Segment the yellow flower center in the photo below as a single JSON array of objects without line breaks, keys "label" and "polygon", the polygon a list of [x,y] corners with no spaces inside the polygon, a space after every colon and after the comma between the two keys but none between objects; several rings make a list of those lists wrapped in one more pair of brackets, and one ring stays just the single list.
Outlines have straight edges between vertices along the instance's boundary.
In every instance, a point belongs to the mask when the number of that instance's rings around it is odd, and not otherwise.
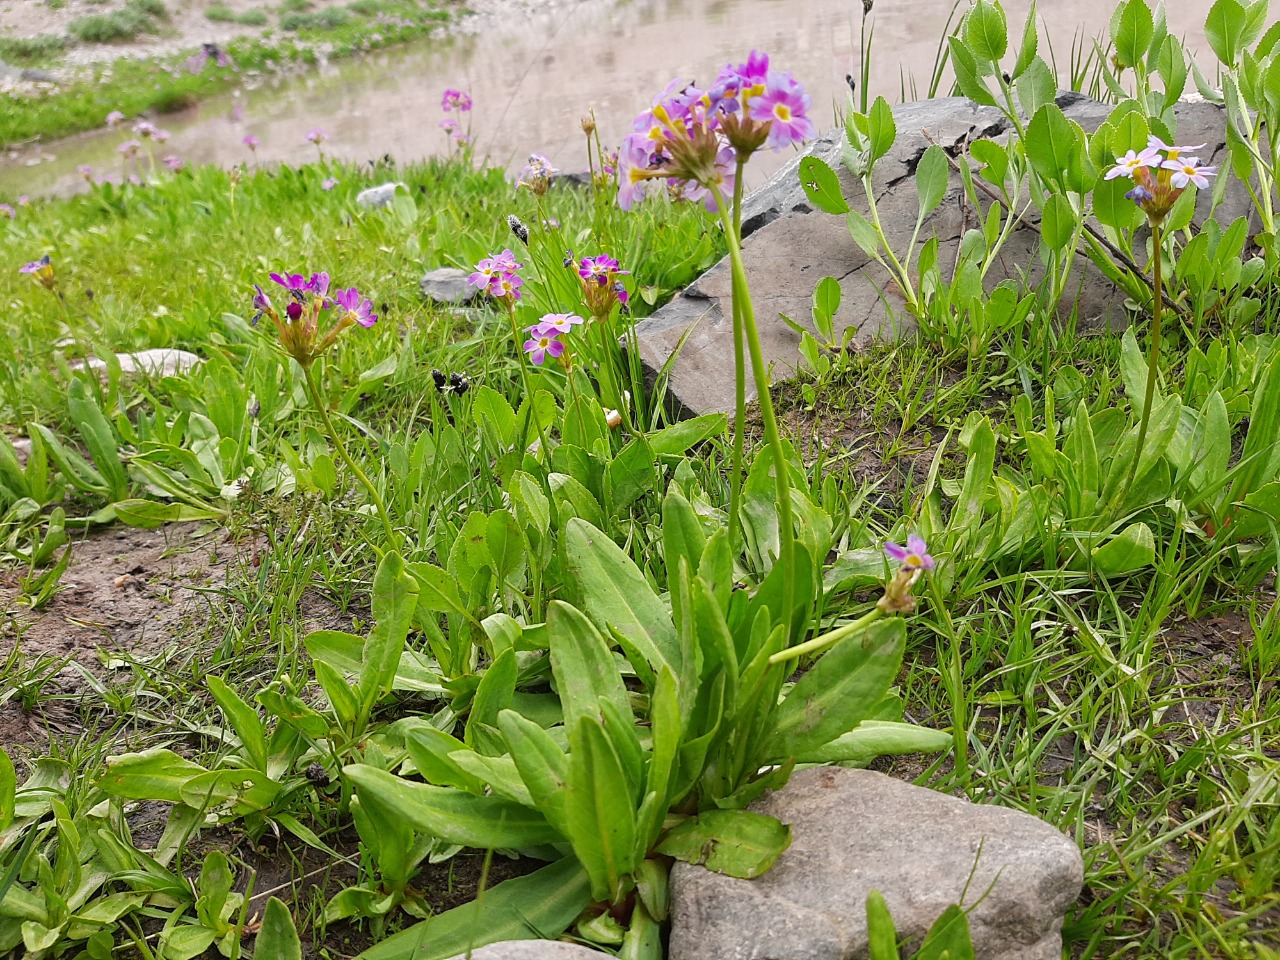
[{"label": "yellow flower center", "polygon": [[782,122],[789,122],[792,117],[791,111],[787,105],[779,103],[774,106],[773,112],[775,117]]}]

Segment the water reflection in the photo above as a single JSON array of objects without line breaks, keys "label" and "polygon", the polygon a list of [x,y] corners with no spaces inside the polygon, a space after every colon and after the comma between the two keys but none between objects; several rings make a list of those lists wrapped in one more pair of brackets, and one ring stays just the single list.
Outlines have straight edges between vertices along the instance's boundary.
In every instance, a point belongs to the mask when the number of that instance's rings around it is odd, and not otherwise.
[{"label": "water reflection", "polygon": [[[193,163],[232,164],[252,159],[241,141],[248,133],[259,137],[258,162],[304,163],[316,157],[304,134],[317,125],[329,131],[326,154],[362,162],[389,153],[402,161],[447,151],[447,139],[438,128],[441,91],[449,86],[468,90],[474,97],[473,130],[479,154],[516,170],[531,151],[545,152],[560,169],[582,169],[586,159],[579,120],[588,109],[595,110],[604,143],[615,143],[627,132],[630,120],[675,74],[706,82],[725,61],[740,61],[753,46],[770,51],[775,64],[794,73],[814,96],[812,114],[819,129],[829,128],[846,96],[845,74],[857,73],[859,0],[581,0],[577,4],[498,20],[476,35],[425,41],[329,66],[292,79],[259,79],[255,87],[209,101],[188,112],[161,119],[174,136],[163,149]],[[879,0],[874,9],[875,36],[870,91],[896,102],[912,77],[923,95],[951,5],[937,0]],[[83,183],[75,171],[83,163],[100,172],[121,171],[115,148],[127,135],[102,131],[17,153],[0,164],[0,198],[78,189]],[[1104,29],[1115,0],[1066,0],[1041,6],[1041,19],[1062,64],[1078,30],[1088,37]],[[1169,28],[1193,50],[1206,50],[1197,4],[1174,4],[1168,11]],[[786,157],[761,157],[749,172],[749,185],[759,184]],[[1012,36],[1019,36],[1030,0],[1007,0]]]}]

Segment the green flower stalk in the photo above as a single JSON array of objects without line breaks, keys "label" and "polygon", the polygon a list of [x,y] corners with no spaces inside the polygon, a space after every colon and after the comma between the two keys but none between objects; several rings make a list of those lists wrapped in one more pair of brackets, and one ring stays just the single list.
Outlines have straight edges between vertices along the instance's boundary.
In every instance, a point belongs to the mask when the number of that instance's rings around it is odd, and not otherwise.
[{"label": "green flower stalk", "polygon": [[[372,327],[378,320],[370,300],[361,296],[356,288],[339,290],[329,297],[330,278],[327,273],[314,274],[308,279],[300,274],[273,274],[269,277],[287,291],[288,301],[283,312],[278,311],[261,286],[255,285],[254,325],[265,315],[275,324],[281,348],[302,367],[308,396],[322,419],[327,434],[345,465],[366,489],[382,523],[391,548],[398,551],[401,542],[382,497],[376,486],[351,456],[335,427],[314,373],[314,364],[336,341],[343,331],[352,326]],[[325,311],[332,311],[336,319],[324,334],[320,334],[320,318]]]}]

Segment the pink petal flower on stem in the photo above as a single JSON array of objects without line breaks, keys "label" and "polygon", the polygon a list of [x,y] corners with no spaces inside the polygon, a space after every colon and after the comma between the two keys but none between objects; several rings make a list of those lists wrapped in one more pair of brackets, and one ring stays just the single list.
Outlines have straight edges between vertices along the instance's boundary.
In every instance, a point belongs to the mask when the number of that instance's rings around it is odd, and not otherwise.
[{"label": "pink petal flower on stem", "polygon": [[1120,177],[1132,178],[1135,170],[1141,167],[1152,167],[1159,166],[1161,159],[1157,148],[1149,146],[1140,152],[1136,152],[1132,149],[1128,150],[1124,156],[1115,158],[1116,165],[1107,171],[1104,177],[1105,180],[1110,180]]},{"label": "pink petal flower on stem", "polygon": [[559,333],[550,331],[539,334],[524,343],[523,347],[533,363],[540,366],[544,363],[547,356],[558,359],[563,353],[566,346],[558,339]]},{"label": "pink petal flower on stem", "polygon": [[907,545],[904,547],[892,542],[886,542],[884,548],[886,554],[891,558],[899,562],[903,568],[932,570],[935,566],[935,560],[927,553],[927,545],[923,538],[915,534],[910,534],[907,540]]},{"label": "pink petal flower on stem", "polygon": [[771,74],[762,94],[750,100],[748,114],[751,120],[771,123],[767,143],[770,148],[777,150],[789,145],[800,143],[814,135],[814,127],[807,114],[811,99],[799,84],[787,73],[779,72]]}]

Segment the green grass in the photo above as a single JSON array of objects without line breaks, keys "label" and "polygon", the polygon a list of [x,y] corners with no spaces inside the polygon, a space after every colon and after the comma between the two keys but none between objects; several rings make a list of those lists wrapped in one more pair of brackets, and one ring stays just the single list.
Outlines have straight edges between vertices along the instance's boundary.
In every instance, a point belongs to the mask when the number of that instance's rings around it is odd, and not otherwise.
[{"label": "green grass", "polygon": [[[191,105],[201,99],[237,86],[245,70],[273,71],[291,64],[316,62],[315,42],[324,42],[330,58],[339,58],[373,48],[386,46],[423,36],[449,17],[446,12],[408,0],[391,0],[386,9],[401,21],[394,24],[369,24],[352,17],[337,25],[305,26],[281,41],[268,42],[252,37],[239,37],[224,45],[225,50],[235,61],[239,70],[207,68],[196,75],[184,68],[188,53],[154,60],[118,59],[108,66],[96,65],[80,78],[63,85],[56,91],[41,96],[8,100],[0,118],[0,144],[11,144],[35,138],[54,139],[101,126],[107,113],[116,108],[131,117],[151,110],[165,111]],[[145,16],[137,11],[129,17]]]},{"label": "green grass", "polygon": [[[959,573],[950,588],[929,580],[900,685],[913,719],[953,731],[955,750],[931,767],[885,764],[933,786],[1042,816],[1079,842],[1086,861],[1086,893],[1068,916],[1067,939],[1072,956],[1261,958],[1276,947],[1280,834],[1275,811],[1280,705],[1273,679],[1278,646],[1274,589],[1234,583],[1230,565],[1207,581],[1183,548],[1164,545],[1154,573],[1108,582],[1050,564],[1001,570],[950,558]],[[0,258],[15,263],[51,252],[68,299],[66,311],[26,277],[0,277],[0,294],[23,319],[0,344],[3,419],[73,430],[52,344],[70,332],[100,352],[175,345],[250,371],[276,367],[269,329],[247,327],[248,293],[269,269],[332,270],[336,282],[369,291],[384,318],[368,335],[348,335],[325,369],[325,380],[347,414],[348,443],[384,487],[423,552],[451,508],[499,500],[485,484],[440,494],[435,504],[401,498],[364,436],[411,443],[442,416],[427,370],[459,371],[519,402],[519,379],[501,317],[487,312],[479,321],[422,304],[416,282],[424,266],[467,265],[513,242],[502,221],[508,211],[536,223],[539,213],[526,193],[512,199],[501,173],[433,164],[384,173],[408,182],[415,203],[378,214],[353,209],[354,192],[378,180],[344,165],[253,172],[233,190],[225,172],[205,168],[146,189],[114,188],[26,209],[0,240]],[[36,657],[12,662],[6,699],[47,715],[69,708],[82,731],[57,736],[48,748],[79,773],[69,806],[97,802],[89,784],[112,753],[178,742],[197,761],[217,754],[217,742],[190,734],[219,722],[200,678],[214,670],[246,697],[282,676],[305,677],[304,621],[317,611],[358,631],[364,629],[371,560],[358,544],[378,528],[340,496],[254,494],[237,501],[226,523],[239,541],[226,580],[208,595],[214,613],[156,657],[130,659],[94,692],[59,693],[56,661]],[[815,495],[847,522],[850,539],[878,536],[928,494],[927,468],[944,436],[978,408],[1005,425],[1012,396],[1063,380],[1063,370],[1086,370],[1084,400],[1096,407],[1120,402],[1118,341],[1110,336],[1060,337],[1049,359],[1015,366],[948,360],[922,341],[846,356],[827,375],[776,388],[783,416],[800,451],[809,451],[808,482]],[[669,264],[685,258],[708,229],[699,213],[660,207],[608,225],[636,284],[667,286]],[[197,375],[151,386],[110,385],[105,396],[132,415],[193,404],[205,388]],[[270,461],[280,440],[300,445],[316,423],[313,413],[276,407],[255,443]],[[546,210],[572,236],[592,222],[586,196],[553,192]],[[692,465],[712,504],[723,504],[723,451],[712,445]],[[303,808],[314,830],[334,842],[343,822],[331,805],[312,802]],[[657,571],[662,564],[642,511],[634,517],[635,552]],[[942,480],[958,478],[965,459],[954,448],[940,460]],[[388,362],[392,373],[351,395],[346,387]],[[1181,368],[1185,340],[1166,356],[1171,377]],[[1274,336],[1278,318],[1264,314],[1255,332]],[[488,469],[478,451],[467,457],[478,478]],[[342,181],[331,194],[317,187],[328,174]],[[310,932],[326,929],[313,903]],[[303,884],[303,903],[319,895]]]},{"label": "green grass", "polygon": [[211,21],[216,22],[236,23],[248,26],[265,26],[269,21],[268,14],[262,9],[253,9],[238,13],[221,4],[214,4],[205,9],[204,16]]},{"label": "green grass", "polygon": [[315,12],[293,12],[280,14],[279,24],[282,30],[293,32],[306,31],[329,32],[348,25],[353,21],[350,12],[342,8],[328,8]]},{"label": "green grass", "polygon": [[62,54],[67,46],[67,39],[61,35],[49,34],[43,34],[32,37],[17,38],[11,37],[0,38],[0,60],[10,63],[25,64],[35,64],[48,63]]}]

